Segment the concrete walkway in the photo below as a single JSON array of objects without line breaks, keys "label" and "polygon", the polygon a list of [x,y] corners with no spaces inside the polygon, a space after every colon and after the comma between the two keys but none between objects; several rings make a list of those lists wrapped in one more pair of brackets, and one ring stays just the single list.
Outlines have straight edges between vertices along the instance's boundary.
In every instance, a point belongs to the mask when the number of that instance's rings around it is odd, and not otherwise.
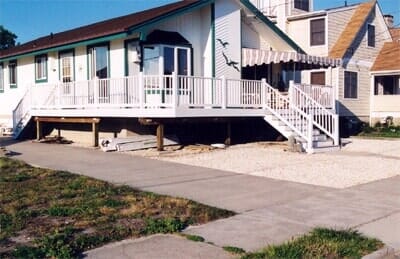
[{"label": "concrete walkway", "polygon": [[[344,228],[355,227],[367,234],[378,238],[400,251],[400,176],[347,189],[332,189],[233,173],[154,160],[115,153],[106,153],[96,150],[51,144],[42,144],[25,142],[7,145],[7,149],[16,153],[15,157],[35,165],[74,172],[119,184],[125,184],[145,190],[192,199],[210,205],[235,211],[240,214],[233,217],[190,228],[184,232],[198,235],[220,247],[227,245],[240,247],[248,251],[259,249],[271,243],[279,243],[306,232],[316,226]],[[156,242],[152,238],[131,243],[143,242],[141,245],[131,245],[124,243],[121,248],[129,246],[129,251],[134,254],[145,244],[150,245]],[[177,254],[185,254],[188,250],[182,250],[184,240],[165,237],[161,239],[169,240],[177,250]],[[184,258],[211,258],[210,253],[205,256],[200,252],[188,254]],[[224,252],[214,246],[208,247],[203,244],[199,251],[204,249],[214,253]],[[118,244],[111,249],[102,250],[102,253],[118,251]],[[151,256],[158,257],[151,248]],[[164,255],[160,250],[160,258]],[[215,258],[222,257],[215,254]]]}]

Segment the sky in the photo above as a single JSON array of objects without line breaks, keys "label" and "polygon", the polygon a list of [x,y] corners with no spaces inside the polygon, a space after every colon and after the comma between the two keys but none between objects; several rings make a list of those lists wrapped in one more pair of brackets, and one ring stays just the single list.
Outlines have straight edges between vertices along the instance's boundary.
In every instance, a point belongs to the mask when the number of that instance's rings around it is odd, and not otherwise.
[{"label": "sky", "polygon": [[[55,33],[78,27],[111,18],[132,13],[173,2],[176,0],[0,0],[0,24],[17,35],[17,42],[23,43],[51,33]],[[395,18],[395,25],[400,26],[400,0],[378,0],[384,14],[392,14]],[[314,10],[318,10],[328,8],[340,6],[344,5],[345,0],[314,0]],[[347,4],[351,4],[366,1],[364,0],[347,0]]]}]

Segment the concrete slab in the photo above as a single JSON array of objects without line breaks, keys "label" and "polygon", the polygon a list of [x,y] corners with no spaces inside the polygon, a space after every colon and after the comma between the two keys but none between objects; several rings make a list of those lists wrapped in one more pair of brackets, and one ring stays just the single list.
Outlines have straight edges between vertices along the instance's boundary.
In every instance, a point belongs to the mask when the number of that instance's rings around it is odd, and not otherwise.
[{"label": "concrete slab", "polygon": [[190,241],[185,238],[174,235],[155,235],[149,237],[137,239],[132,239],[107,245],[100,248],[89,251],[84,254],[85,258],[107,259],[112,258],[140,259],[144,258],[149,259],[178,259],[182,258],[205,259],[213,258],[230,259],[234,258],[232,255],[220,248],[210,244]]},{"label": "concrete slab", "polygon": [[278,204],[332,189],[296,183],[240,174],[201,167],[197,167],[150,159],[118,153],[105,153],[98,150],[74,147],[65,145],[46,144],[26,142],[22,142],[7,147],[18,154],[16,158],[22,159],[30,163],[46,167],[74,172],[118,184],[126,184],[134,187],[153,192],[192,199],[206,204],[239,212],[243,212],[266,207],[272,204]]},{"label": "concrete slab", "polygon": [[383,241],[387,245],[395,249],[395,251],[400,252],[400,210],[399,212],[376,220],[358,227],[359,231],[369,236],[377,238]]}]

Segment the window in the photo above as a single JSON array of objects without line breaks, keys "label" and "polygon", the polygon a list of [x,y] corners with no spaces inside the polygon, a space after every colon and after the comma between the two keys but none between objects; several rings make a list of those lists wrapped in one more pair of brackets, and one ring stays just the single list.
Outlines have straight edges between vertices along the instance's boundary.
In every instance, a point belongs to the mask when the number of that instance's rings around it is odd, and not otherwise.
[{"label": "window", "polygon": [[43,82],[47,82],[47,55],[41,55],[35,57],[35,81],[38,83]]},{"label": "window", "polygon": [[8,67],[9,71],[9,82],[10,88],[16,88],[17,86],[17,60],[11,60],[13,61],[9,61]]},{"label": "window", "polygon": [[375,47],[375,26],[371,24],[368,24],[367,27],[367,43],[369,47]]},{"label": "window", "polygon": [[66,51],[59,53],[59,57],[60,77],[60,81],[64,83],[66,83],[74,81],[73,59],[74,55],[73,49],[69,51]]},{"label": "window", "polygon": [[325,85],[325,72],[321,71],[323,72],[311,72],[311,84],[314,85]]},{"label": "window", "polygon": [[108,44],[104,45],[100,45],[91,47],[88,48],[89,68],[90,73],[89,75],[89,79],[97,78],[101,79],[108,78],[109,76],[109,48]]},{"label": "window", "polygon": [[297,9],[303,10],[305,11],[309,11],[309,0],[294,0],[294,7]]},{"label": "window", "polygon": [[358,97],[358,84],[357,73],[355,72],[345,71],[344,74],[344,98],[352,98],[354,99]]},{"label": "window", "polygon": [[325,19],[323,18],[321,19],[311,20],[310,23],[310,42],[311,46],[322,45],[326,44],[325,43]]},{"label": "window", "polygon": [[4,80],[3,67],[3,63],[0,63],[0,93],[3,93],[4,91]]}]

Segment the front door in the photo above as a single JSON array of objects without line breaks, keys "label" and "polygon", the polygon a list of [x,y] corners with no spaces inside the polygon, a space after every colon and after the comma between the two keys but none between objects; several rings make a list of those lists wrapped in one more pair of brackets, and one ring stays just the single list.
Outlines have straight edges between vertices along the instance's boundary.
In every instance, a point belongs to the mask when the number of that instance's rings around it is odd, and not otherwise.
[{"label": "front door", "polygon": [[95,100],[97,99],[99,103],[108,103],[110,94],[109,84],[107,80],[106,80],[109,76],[109,70],[108,49],[108,45],[98,45],[100,46],[95,46],[88,49],[89,63],[89,75],[90,79],[100,79],[94,81],[94,89],[93,93]]},{"label": "front door", "polygon": [[73,81],[74,81],[73,58],[73,51],[67,51],[59,54],[60,70],[60,81],[63,83],[61,89],[61,98],[60,102],[65,105],[69,105],[76,104],[75,101],[75,90]]}]

